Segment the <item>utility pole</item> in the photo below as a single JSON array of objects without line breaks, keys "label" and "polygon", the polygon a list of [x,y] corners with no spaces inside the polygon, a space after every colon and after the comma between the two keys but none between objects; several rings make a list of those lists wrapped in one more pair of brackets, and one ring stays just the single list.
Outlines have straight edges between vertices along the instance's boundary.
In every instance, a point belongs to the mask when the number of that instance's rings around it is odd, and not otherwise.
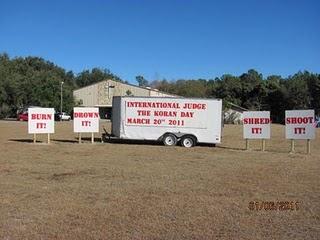
[{"label": "utility pole", "polygon": [[62,121],[62,112],[63,98],[63,86],[64,82],[62,80],[61,82],[61,87],[60,91],[61,89],[60,96],[61,97],[60,101],[61,99],[60,104],[60,121]]}]

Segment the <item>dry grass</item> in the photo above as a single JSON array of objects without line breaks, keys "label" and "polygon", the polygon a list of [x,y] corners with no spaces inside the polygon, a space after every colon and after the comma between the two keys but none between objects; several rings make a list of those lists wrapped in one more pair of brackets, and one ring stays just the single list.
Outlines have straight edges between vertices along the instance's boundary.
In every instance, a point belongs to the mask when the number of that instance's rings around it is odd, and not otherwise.
[{"label": "dry grass", "polygon": [[[190,149],[153,145],[85,143],[79,146],[72,131],[72,123],[57,123],[56,132],[51,145],[29,143],[26,123],[1,121],[0,151],[0,239],[319,239],[320,235],[320,129],[317,130],[317,140],[312,142],[312,155],[304,155],[305,143],[300,141],[297,145],[297,154],[288,154],[289,142],[284,139],[284,127],[277,125],[272,126],[272,141],[267,141],[267,152],[263,153],[255,150],[245,152],[241,126],[226,126],[224,130],[223,144],[218,147],[197,147]],[[300,208],[296,211],[251,211],[248,207],[249,201],[300,201]],[[260,148],[260,142],[255,142],[250,145],[255,149]]]}]

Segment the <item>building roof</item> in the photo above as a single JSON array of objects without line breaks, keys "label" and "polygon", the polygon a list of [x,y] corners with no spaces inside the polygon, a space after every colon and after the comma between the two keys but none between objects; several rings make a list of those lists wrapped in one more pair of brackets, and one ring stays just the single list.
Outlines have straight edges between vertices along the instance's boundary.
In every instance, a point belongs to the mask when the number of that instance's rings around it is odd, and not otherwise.
[{"label": "building roof", "polygon": [[145,87],[139,86],[132,84],[119,81],[118,81],[111,79],[107,79],[94,83],[90,84],[86,86],[78,88],[79,89],[72,90],[75,91],[91,86],[98,84],[101,84],[99,83],[104,82],[111,81],[120,83],[120,84],[129,86],[143,89],[149,91],[160,92],[158,93],[166,94],[174,96],[177,96],[178,98],[178,95],[173,94],[161,91],[157,90],[159,89],[154,89],[150,87]]},{"label": "building roof", "polygon": [[240,111],[241,112],[248,111],[248,109],[242,107],[233,103],[229,102],[227,102],[231,109]]}]

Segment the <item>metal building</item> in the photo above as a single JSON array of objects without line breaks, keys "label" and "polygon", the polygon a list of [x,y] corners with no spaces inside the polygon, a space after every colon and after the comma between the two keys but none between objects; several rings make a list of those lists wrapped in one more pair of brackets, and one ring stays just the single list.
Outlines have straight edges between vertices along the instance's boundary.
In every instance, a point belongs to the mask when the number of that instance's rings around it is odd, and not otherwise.
[{"label": "metal building", "polygon": [[224,111],[224,123],[229,124],[242,124],[243,122],[243,112],[248,111],[248,109],[242,107],[237,105],[230,102],[227,102],[228,106],[227,107]]},{"label": "metal building", "polygon": [[103,81],[87,86],[78,89],[73,91],[73,95],[75,100],[80,106],[89,107],[99,107],[100,118],[110,118],[112,109],[112,102],[113,96],[141,96],[164,97],[176,97],[176,95],[167,94],[156,89],[152,89],[148,87],[141,87],[134,85],[116,81],[112,80],[103,80]]}]

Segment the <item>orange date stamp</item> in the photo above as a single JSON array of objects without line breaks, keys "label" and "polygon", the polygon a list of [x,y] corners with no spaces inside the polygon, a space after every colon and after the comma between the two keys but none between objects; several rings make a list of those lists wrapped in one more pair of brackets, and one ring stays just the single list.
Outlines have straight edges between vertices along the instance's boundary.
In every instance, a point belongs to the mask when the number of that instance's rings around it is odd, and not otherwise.
[{"label": "orange date stamp", "polygon": [[300,202],[296,201],[250,201],[248,206],[250,210],[254,211],[295,211],[299,210],[299,208]]}]

